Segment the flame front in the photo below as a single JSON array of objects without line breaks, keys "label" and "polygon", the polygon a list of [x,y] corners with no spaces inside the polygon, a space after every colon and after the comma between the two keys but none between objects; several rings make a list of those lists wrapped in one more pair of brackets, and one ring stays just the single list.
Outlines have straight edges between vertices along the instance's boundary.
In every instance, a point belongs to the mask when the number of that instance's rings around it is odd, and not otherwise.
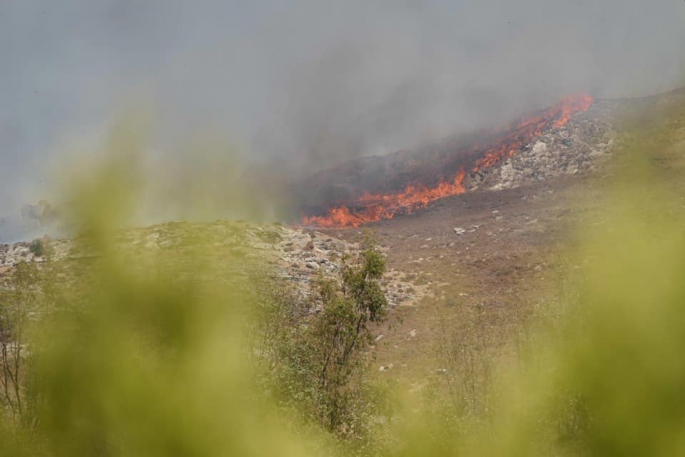
[{"label": "flame front", "polygon": [[565,98],[558,104],[546,110],[539,115],[527,118],[510,128],[510,134],[506,136],[504,140],[490,150],[480,159],[476,162],[473,172],[488,168],[505,158],[511,157],[524,146],[543,134],[548,128],[557,129],[565,126],[574,114],[586,111],[593,105],[594,99],[588,95]]},{"label": "flame front", "polygon": [[444,197],[464,193],[465,189],[462,183],[466,174],[465,170],[461,168],[452,182],[442,182],[435,187],[431,188],[409,184],[403,192],[394,194],[372,194],[366,193],[357,200],[357,205],[363,208],[352,212],[348,206],[340,206],[329,209],[325,216],[318,216],[306,217],[302,220],[304,225],[330,228],[357,227],[362,224],[392,218],[400,212],[408,214],[415,210],[426,206],[431,202]]},{"label": "flame front", "polygon": [[[303,217],[303,225],[327,228],[336,228],[357,227],[366,223],[392,218],[398,214],[409,214],[417,209],[424,207],[438,199],[466,192],[463,182],[466,176],[466,171],[463,166],[458,169],[453,179],[440,181],[434,188],[417,183],[410,183],[400,193],[376,194],[365,193],[353,203],[332,207],[322,216]],[[595,102],[589,94],[575,97],[569,97],[538,115],[527,118],[507,129],[501,140],[487,149],[486,153],[476,161],[471,170],[475,172],[491,167],[505,158],[512,157],[516,152],[540,136],[547,130],[560,128],[567,124],[574,114],[588,110]]]}]

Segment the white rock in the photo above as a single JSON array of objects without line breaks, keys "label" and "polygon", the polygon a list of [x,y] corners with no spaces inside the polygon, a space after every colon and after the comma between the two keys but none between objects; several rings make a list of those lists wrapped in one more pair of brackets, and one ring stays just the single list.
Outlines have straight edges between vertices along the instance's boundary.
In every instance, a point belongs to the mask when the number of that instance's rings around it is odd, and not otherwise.
[{"label": "white rock", "polygon": [[533,146],[532,151],[535,154],[541,154],[546,152],[547,150],[547,146],[544,142],[539,141]]}]

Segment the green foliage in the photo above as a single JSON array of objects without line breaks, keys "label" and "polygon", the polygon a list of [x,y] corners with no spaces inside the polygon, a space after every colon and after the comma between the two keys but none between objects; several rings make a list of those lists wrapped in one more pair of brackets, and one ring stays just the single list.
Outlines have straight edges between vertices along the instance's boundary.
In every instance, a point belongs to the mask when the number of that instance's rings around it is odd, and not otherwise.
[{"label": "green foliage", "polygon": [[355,378],[363,375],[366,360],[365,356],[372,336],[368,326],[369,322],[380,322],[385,315],[387,308],[387,301],[378,283],[385,270],[385,260],[375,246],[369,246],[361,253],[360,266],[343,265],[340,291],[336,289],[336,284],[329,281],[322,281],[320,285],[320,295],[323,311],[312,321],[309,332],[317,350],[316,353],[320,370],[318,380],[322,394],[322,410],[321,421],[327,429],[341,433],[351,433],[349,419],[354,412],[348,407],[355,404],[354,396],[358,394],[360,380]]},{"label": "green foliage", "polygon": [[380,323],[386,314],[387,302],[378,282],[385,271],[385,259],[374,245],[368,245],[354,263],[347,257],[338,281],[321,279],[318,284],[318,301],[314,304],[319,312],[309,313],[305,304],[278,288],[279,294],[272,294],[267,298],[266,313],[261,316],[260,324],[262,363],[270,367],[266,375],[280,403],[294,409],[307,420],[317,423],[337,436],[362,442],[370,439],[370,429],[374,414],[378,414],[374,391],[366,373],[369,360],[372,335],[369,323]]},{"label": "green foliage", "polygon": [[31,344],[35,343],[34,326],[41,319],[49,318],[55,298],[54,294],[55,282],[54,272],[50,266],[37,264],[32,262],[21,262],[15,266],[10,277],[6,279],[0,288],[0,404],[10,416],[15,432],[23,429],[32,430],[36,425],[35,397],[31,391],[32,375],[31,366],[34,360]]},{"label": "green foliage", "polygon": [[[290,435],[275,418],[269,406],[258,400],[245,358],[244,334],[246,310],[255,300],[247,279],[239,274],[217,276],[216,272],[244,270],[245,262],[227,256],[208,260],[206,246],[196,245],[165,256],[164,252],[133,253],[120,250],[114,242],[117,227],[127,223],[134,181],[126,177],[137,164],[129,155],[126,160],[82,180],[73,200],[81,237],[78,252],[88,252],[90,261],[79,261],[78,275],[71,275],[71,265],[54,264],[60,275],[57,293],[71,299],[50,301],[50,316],[36,315],[35,330],[27,334],[24,354],[32,356],[30,366],[22,373],[24,381],[19,380],[19,395],[12,394],[12,401],[26,397],[34,420],[32,426],[12,425],[11,415],[0,415],[0,456],[139,456],[306,455],[302,443],[311,439],[302,435],[302,442]],[[15,322],[31,318],[38,292],[32,285],[28,264],[17,268],[3,304],[22,306],[10,309],[8,345],[17,340]],[[139,145],[126,138],[113,140],[113,149],[135,150]]]},{"label": "green foliage", "polygon": [[45,242],[41,239],[39,238],[32,241],[29,246],[30,252],[34,254],[34,256],[41,257],[45,255],[47,251],[45,244]]}]

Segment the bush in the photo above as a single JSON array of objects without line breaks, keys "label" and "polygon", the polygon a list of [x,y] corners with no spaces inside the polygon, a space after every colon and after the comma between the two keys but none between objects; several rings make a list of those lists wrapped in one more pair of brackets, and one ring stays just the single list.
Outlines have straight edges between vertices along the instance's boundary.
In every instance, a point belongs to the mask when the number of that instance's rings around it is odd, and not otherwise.
[{"label": "bush", "polygon": [[[316,423],[339,437],[362,442],[369,439],[369,427],[378,405],[372,398],[377,395],[367,377],[367,371],[372,333],[368,324],[381,322],[385,317],[387,302],[378,282],[385,271],[385,260],[374,244],[369,243],[357,259],[346,259],[338,280],[320,280],[316,286],[316,304],[308,306],[280,286],[264,302],[259,323],[261,366],[266,368],[267,387],[281,405],[294,410],[307,421]],[[321,310],[317,313],[310,313],[305,310],[314,306]]]},{"label": "bush", "polygon": [[29,247],[30,251],[34,256],[38,257],[42,257],[47,253],[46,242],[42,239],[38,238],[31,242]]}]

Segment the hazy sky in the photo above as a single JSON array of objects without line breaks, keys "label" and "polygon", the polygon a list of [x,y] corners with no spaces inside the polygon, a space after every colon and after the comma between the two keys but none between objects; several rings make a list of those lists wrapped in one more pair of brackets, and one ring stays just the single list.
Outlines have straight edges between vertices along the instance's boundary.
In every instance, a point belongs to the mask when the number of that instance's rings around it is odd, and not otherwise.
[{"label": "hazy sky", "polygon": [[279,170],[316,169],[359,155],[387,152],[450,133],[498,123],[525,110],[555,102],[560,96],[587,91],[598,97],[632,96],[659,92],[677,86],[685,68],[685,3],[681,0],[383,0],[279,0],[266,1],[190,0],[101,1],[93,0],[0,0],[0,215],[25,202],[35,202],[42,194],[41,183],[55,162],[66,139],[81,135],[96,135],[126,99],[141,97],[151,100],[156,108],[160,152],[202,131],[222,132],[252,158],[277,157]]}]

